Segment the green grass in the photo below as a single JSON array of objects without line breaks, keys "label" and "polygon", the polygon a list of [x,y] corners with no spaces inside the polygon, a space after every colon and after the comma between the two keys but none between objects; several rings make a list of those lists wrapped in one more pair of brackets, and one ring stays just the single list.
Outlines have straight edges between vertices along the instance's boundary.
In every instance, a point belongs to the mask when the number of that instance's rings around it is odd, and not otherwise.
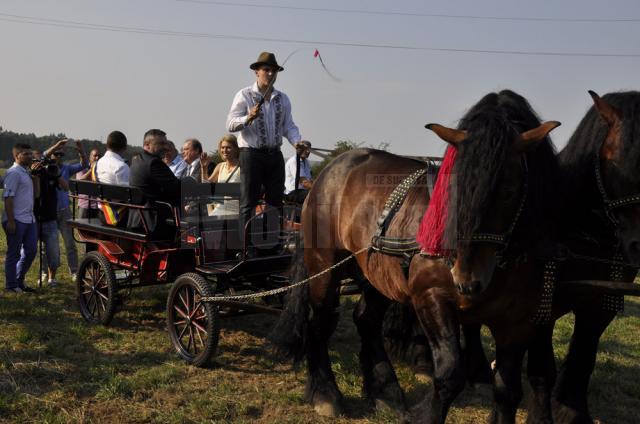
[{"label": "green grass", "polygon": [[[59,274],[62,283],[55,289],[41,288],[35,296],[0,293],[0,422],[51,423],[82,422],[129,422],[174,423],[197,422],[279,423],[322,422],[386,423],[397,422],[397,417],[390,411],[374,412],[360,396],[361,380],[357,356],[357,334],[351,321],[354,298],[343,299],[341,319],[332,343],[331,355],[338,384],[346,399],[345,416],[337,420],[320,419],[303,400],[304,370],[295,370],[273,357],[264,343],[264,338],[274,321],[271,316],[253,315],[224,319],[218,355],[214,365],[206,370],[185,365],[173,352],[164,325],[164,305],[168,287],[162,286],[136,290],[118,311],[111,327],[87,326],[79,314],[72,285],[64,261]],[[604,334],[589,394],[592,415],[602,422],[613,423],[633,423],[640,408],[640,338],[640,301],[627,300],[625,313],[616,319]],[[467,424],[487,420],[492,395],[489,387],[465,389],[452,408],[448,422]],[[418,380],[405,364],[397,363],[397,373],[410,403],[416,403],[431,387],[431,381]],[[572,330],[572,318],[568,316],[558,322],[554,336],[558,364],[565,353]],[[37,261],[28,275],[28,282],[35,287]],[[4,257],[5,241],[3,235],[0,239],[0,257]],[[523,422],[527,411],[520,408],[517,421]],[[490,339],[484,332],[488,353],[492,355]]]}]

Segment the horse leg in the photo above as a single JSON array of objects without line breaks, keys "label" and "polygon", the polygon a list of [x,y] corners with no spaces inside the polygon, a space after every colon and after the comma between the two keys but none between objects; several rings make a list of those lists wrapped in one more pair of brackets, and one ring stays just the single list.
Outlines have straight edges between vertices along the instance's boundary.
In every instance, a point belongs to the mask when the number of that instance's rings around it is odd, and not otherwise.
[{"label": "horse leg", "polygon": [[459,324],[456,308],[447,292],[441,288],[435,287],[426,290],[418,296],[412,297],[412,302],[421,325],[430,345],[433,359],[433,384],[434,388],[412,411],[412,415],[415,422],[426,423],[444,423],[451,403],[464,388],[465,380],[460,344]]},{"label": "horse leg", "polygon": [[499,342],[499,338],[496,336],[496,367],[494,377],[494,398],[495,402],[490,421],[491,423],[502,424],[508,424],[515,423],[515,416],[518,405],[523,396],[521,378],[522,363],[526,347],[518,345],[506,346]]},{"label": "horse leg", "polygon": [[368,285],[365,289],[353,313],[353,318],[358,330],[361,340],[361,348],[359,357],[363,378],[363,392],[368,399],[375,403],[376,407],[387,406],[402,413],[405,409],[403,392],[399,385],[396,375],[384,348],[382,333],[382,324],[386,310],[391,302],[374,288]]},{"label": "horse leg", "polygon": [[549,423],[553,422],[551,414],[551,393],[556,377],[556,368],[552,342],[553,324],[542,326],[538,328],[529,346],[528,351],[527,375],[532,391],[528,406],[527,423]]},{"label": "horse leg", "polygon": [[463,324],[462,327],[464,338],[464,343],[463,354],[467,381],[470,385],[481,384],[492,384],[492,373],[482,345],[480,332],[481,328],[481,324]]},{"label": "horse leg", "polygon": [[[338,389],[332,369],[328,349],[328,342],[337,325],[339,317],[338,309],[339,299],[337,288],[339,279],[335,272],[315,278],[310,287],[311,317],[309,323],[309,332],[308,347],[306,351],[308,377],[305,392],[305,399],[314,406],[315,411],[320,415],[335,417],[341,413],[341,407],[342,395]],[[309,275],[314,275],[332,265],[335,259],[335,251],[328,249],[319,249],[314,252],[306,252],[305,261],[309,269]]]},{"label": "horse leg", "polygon": [[552,402],[554,423],[593,423],[588,410],[587,394],[590,378],[595,365],[598,346],[601,335],[613,319],[616,313],[595,309],[601,307],[597,303],[590,308],[575,310],[575,325],[567,356],[561,368],[553,393]]}]

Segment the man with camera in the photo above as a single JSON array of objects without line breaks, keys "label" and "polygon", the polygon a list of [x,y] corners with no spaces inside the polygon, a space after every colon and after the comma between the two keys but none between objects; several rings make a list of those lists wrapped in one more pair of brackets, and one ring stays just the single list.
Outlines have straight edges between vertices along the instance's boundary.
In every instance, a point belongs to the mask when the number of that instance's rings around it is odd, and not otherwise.
[{"label": "man with camera", "polygon": [[36,178],[28,171],[32,161],[31,147],[27,144],[19,143],[14,146],[12,151],[15,162],[5,175],[3,196],[4,200],[4,210],[2,216],[2,224],[7,240],[7,250],[5,264],[5,290],[17,293],[30,292],[35,290],[24,284],[24,278],[36,254],[37,248],[37,226],[33,211],[35,198],[38,194],[39,185]]},{"label": "man with camera", "polygon": [[32,175],[38,178],[40,189],[40,196],[36,200],[34,210],[38,228],[39,237],[44,246],[47,255],[43,255],[41,246],[41,271],[48,271],[42,273],[41,279],[48,282],[49,287],[53,288],[57,285],[56,276],[57,270],[60,264],[60,251],[58,235],[57,214],[57,189],[68,190],[68,184],[61,176],[56,160],[49,157],[43,157],[39,151],[34,150],[34,159],[31,166]]},{"label": "man with camera", "polygon": [[[66,222],[72,218],[68,190],[57,187],[57,225],[64,242],[67,258],[69,270],[73,281],[75,281],[78,264],[78,256],[72,229]],[[63,180],[67,183],[71,177],[80,171],[88,168],[89,164],[81,143],[78,139],[75,142],[81,162],[70,164],[63,163],[65,154],[62,149],[70,139],[62,139],[53,146],[43,153],[45,158],[52,154],[59,169],[59,173]]]}]

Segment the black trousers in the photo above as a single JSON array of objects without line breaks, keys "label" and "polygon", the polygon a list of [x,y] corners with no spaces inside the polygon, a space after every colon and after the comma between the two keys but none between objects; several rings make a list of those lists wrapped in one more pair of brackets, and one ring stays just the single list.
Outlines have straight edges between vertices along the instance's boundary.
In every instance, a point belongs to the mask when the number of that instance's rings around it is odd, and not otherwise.
[{"label": "black trousers", "polygon": [[[272,234],[278,229],[273,227],[279,225],[284,193],[284,186],[285,176],[283,155],[279,149],[269,150],[265,149],[241,148],[239,160],[241,177],[240,212],[240,227],[241,235],[245,225],[255,214],[255,208],[263,193],[265,202],[274,209],[265,214],[263,221],[263,229]],[[272,237],[265,241],[263,236],[257,236],[262,240],[262,244],[277,244],[278,240]],[[252,227],[251,232],[255,234],[259,230]],[[257,244],[249,239],[248,244]]]}]

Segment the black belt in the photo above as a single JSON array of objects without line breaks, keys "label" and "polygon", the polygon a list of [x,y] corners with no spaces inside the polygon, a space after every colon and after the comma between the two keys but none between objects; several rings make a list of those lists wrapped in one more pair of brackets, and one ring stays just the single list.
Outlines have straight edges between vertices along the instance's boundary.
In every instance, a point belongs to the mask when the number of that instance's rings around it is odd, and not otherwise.
[{"label": "black belt", "polygon": [[280,146],[271,147],[265,146],[266,147],[261,147],[257,148],[253,147],[240,147],[239,150],[242,151],[257,151],[265,153],[275,153],[280,152]]}]

